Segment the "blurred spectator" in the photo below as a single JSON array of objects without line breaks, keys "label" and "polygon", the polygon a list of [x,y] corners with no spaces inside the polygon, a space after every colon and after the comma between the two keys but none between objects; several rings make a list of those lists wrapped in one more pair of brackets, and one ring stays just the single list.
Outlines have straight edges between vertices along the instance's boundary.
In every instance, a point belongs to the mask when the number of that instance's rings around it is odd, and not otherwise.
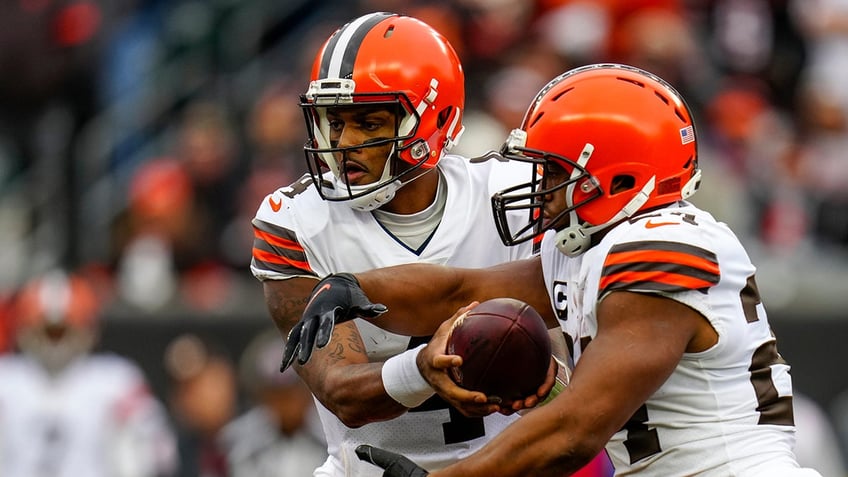
[{"label": "blurred spectator", "polygon": [[799,162],[799,174],[805,181],[807,188],[806,193],[814,206],[811,228],[820,246],[845,251],[848,247],[848,171],[845,165],[845,151],[848,146],[848,92],[845,86],[848,79],[848,2],[841,0],[814,0],[807,2],[796,2],[796,12],[803,21],[810,45],[810,64],[803,72],[803,80],[798,110],[802,120],[802,133],[803,149]]},{"label": "blurred spectator", "polygon": [[791,0],[698,0],[689,6],[699,38],[698,43],[703,45],[703,51],[720,74],[726,76],[745,76],[763,81],[768,87],[769,101],[783,111],[789,111],[795,104],[800,79],[807,62],[807,44],[797,17],[790,10]]},{"label": "blurred spectator", "polygon": [[148,312],[158,312],[170,307],[218,314],[230,311],[239,289],[234,283],[237,279],[235,273],[213,249],[225,231],[217,229],[210,211],[211,204],[198,195],[198,184],[185,162],[175,157],[160,157],[145,161],[135,172],[128,189],[128,206],[113,224],[112,260],[117,274],[119,297],[134,308]]},{"label": "blurred spectator", "polygon": [[195,201],[193,185],[187,173],[179,162],[170,158],[156,158],[141,165],[133,177],[128,190],[128,208],[115,222],[113,233],[113,255],[117,273],[119,295],[121,299],[143,310],[156,311],[175,299],[179,282],[179,273],[203,258],[202,252],[194,246],[203,241],[203,217],[195,215]]},{"label": "blurred spectator", "polygon": [[225,451],[220,442],[221,430],[236,414],[238,409],[238,393],[235,367],[227,353],[210,340],[194,334],[184,334],[175,338],[166,348],[164,356],[165,370],[170,379],[169,398],[170,410],[178,431],[179,467],[176,477],[228,477],[228,464]]},{"label": "blurred spectator", "polygon": [[306,172],[306,165],[302,149],[306,136],[302,113],[299,107],[300,91],[286,79],[281,79],[266,86],[253,105],[249,113],[247,122],[248,136],[248,147],[251,154],[250,165],[251,169],[262,174],[273,173],[287,178],[279,183],[291,183]]},{"label": "blurred spectator", "polygon": [[209,230],[213,235],[206,237],[208,256],[220,259],[220,246],[217,233],[221,231],[233,217],[236,206],[233,200],[246,168],[246,162],[241,160],[238,143],[231,117],[225,106],[220,101],[200,99],[191,103],[184,109],[176,128],[173,149],[173,157],[181,162],[193,185],[198,211],[208,222]]},{"label": "blurred spectator", "polygon": [[83,276],[54,271],[32,281],[16,295],[11,315],[15,322],[15,336],[18,353],[0,356],[0,475],[7,477],[72,476],[113,477],[155,477],[172,475],[176,462],[175,441],[163,406],[151,395],[144,372],[133,362],[114,354],[92,352],[98,337],[99,298]]},{"label": "blurred spectator", "polygon": [[270,329],[256,336],[245,349],[239,363],[239,375],[241,383],[253,405],[243,414],[228,424],[221,433],[227,452],[231,477],[308,476],[325,461],[327,455],[326,444],[310,392],[292,368],[279,373],[283,344],[276,329]]},{"label": "blurred spectator", "polygon": [[[99,45],[102,40],[102,27],[108,16],[97,2],[85,0],[29,1],[12,0],[0,2],[0,70],[5,73],[0,80],[0,138],[12,140],[18,158],[27,164],[35,160],[50,141],[63,140],[55,136],[50,139],[44,137],[44,115],[54,108],[62,109],[71,119],[66,125],[70,129],[75,129],[93,113],[95,103],[93,81],[96,70]],[[60,131],[52,130],[54,134],[69,134],[70,130]]]}]

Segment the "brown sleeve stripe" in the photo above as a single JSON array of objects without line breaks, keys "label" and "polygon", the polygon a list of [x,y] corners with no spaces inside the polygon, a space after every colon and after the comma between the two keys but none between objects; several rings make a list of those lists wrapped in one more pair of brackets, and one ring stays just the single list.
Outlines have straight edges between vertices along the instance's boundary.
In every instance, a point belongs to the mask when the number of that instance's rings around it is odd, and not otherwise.
[{"label": "brown sleeve stripe", "polygon": [[672,292],[695,290],[704,292],[710,287],[718,283],[720,276],[717,260],[714,253],[698,247],[675,242],[644,241],[618,245],[612,248],[605,261],[599,288],[599,297],[613,290],[642,290]]},{"label": "brown sleeve stripe", "polygon": [[276,226],[254,218],[253,223],[254,228],[253,265],[258,268],[286,274],[314,274],[310,267],[304,250],[297,240],[296,234],[291,230]]}]

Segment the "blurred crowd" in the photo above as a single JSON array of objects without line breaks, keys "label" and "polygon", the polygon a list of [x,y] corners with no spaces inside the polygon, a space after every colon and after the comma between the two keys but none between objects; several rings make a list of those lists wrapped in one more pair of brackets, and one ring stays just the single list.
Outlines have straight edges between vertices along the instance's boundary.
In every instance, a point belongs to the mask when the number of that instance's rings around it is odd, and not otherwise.
[{"label": "blurred crowd", "polygon": [[[327,458],[326,444],[309,390],[292,369],[279,373],[282,350],[277,329],[271,326],[254,334],[235,354],[218,339],[200,331],[175,334],[167,339],[158,362],[145,368],[133,358],[101,347],[102,301],[97,289],[86,277],[56,269],[32,280],[16,295],[3,321],[14,325],[0,359],[0,475],[8,477],[269,477],[310,475]],[[165,389],[156,392],[150,377],[160,368],[168,380]]]},{"label": "blurred crowd", "polygon": [[[510,129],[518,125],[531,98],[550,78],[572,67],[595,62],[622,62],[647,69],[670,81],[688,99],[696,117],[705,183],[693,200],[736,229],[760,266],[760,285],[771,311],[802,309],[812,313],[841,314],[848,302],[848,155],[848,0],[38,0],[0,1],[0,278],[0,351],[15,349],[15,303],[24,284],[57,268],[72,270],[90,283],[109,318],[136,316],[252,317],[267,320],[260,288],[248,271],[253,236],[250,222],[262,197],[306,172],[302,148],[306,135],[299,104],[319,42],[348,20],[369,11],[392,11],[416,16],[443,32],[457,49],[465,68],[468,93],[464,135],[457,152],[471,157],[499,147]],[[194,335],[172,343],[162,360],[171,380],[168,398],[139,407],[150,415],[169,415],[176,425],[137,431],[171,433],[174,448],[156,448],[162,475],[177,469],[173,455],[195,454],[212,476],[224,461],[210,441],[238,443],[226,451],[248,461],[276,443],[272,427],[245,438],[235,436],[267,420],[267,405],[229,426],[240,408],[237,395],[219,396],[222,388],[248,394],[255,403],[279,399],[253,384],[246,388],[238,375],[262,376],[285,387],[299,382],[293,376],[275,374],[276,360],[255,344],[250,360],[265,363],[265,370],[239,371],[236,361]],[[302,458],[311,457],[320,434],[301,422],[297,439]],[[181,401],[217,403],[206,416],[185,416]],[[218,402],[192,396],[205,390],[205,372],[214,373]],[[127,385],[144,381],[135,371],[122,368]],[[177,355],[182,365],[168,367]]]},{"label": "blurred crowd", "polygon": [[31,276],[58,265],[82,270],[111,291],[116,314],[182,312],[203,315],[264,314],[248,269],[252,236],[249,223],[262,197],[306,172],[302,149],[306,133],[298,106],[318,43],[344,22],[367,11],[396,11],[417,16],[446,34],[458,51],[465,66],[468,87],[466,131],[458,151],[471,156],[498,147],[510,129],[518,125],[530,98],[547,80],[569,68],[592,62],[617,61],[645,68],[671,81],[689,100],[696,116],[706,185],[694,200],[737,229],[765,271],[762,288],[773,309],[796,306],[831,312],[845,305],[848,288],[839,278],[848,262],[848,171],[842,154],[848,141],[848,2],[841,0],[469,0],[311,0],[11,0],[0,5],[0,179],[0,300]]}]

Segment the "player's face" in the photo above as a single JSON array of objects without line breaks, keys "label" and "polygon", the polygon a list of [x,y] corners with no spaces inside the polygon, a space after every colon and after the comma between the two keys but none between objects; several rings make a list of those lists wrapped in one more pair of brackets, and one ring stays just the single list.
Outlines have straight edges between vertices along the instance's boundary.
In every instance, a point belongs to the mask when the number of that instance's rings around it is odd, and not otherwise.
[{"label": "player's face", "polygon": [[[566,193],[567,187],[560,187],[544,196],[544,207],[543,211],[545,228],[549,225],[551,221],[567,208]],[[570,173],[565,170],[562,166],[555,162],[548,160],[545,163],[542,179],[542,189],[549,190],[567,181],[570,177]],[[553,224],[555,229],[559,230],[570,224],[564,223]]]},{"label": "player's face", "polygon": [[328,110],[327,115],[330,127],[330,140],[333,147],[352,148],[341,152],[334,153],[342,171],[341,178],[351,185],[361,185],[373,183],[380,179],[392,148],[392,143],[375,146],[367,146],[370,143],[395,137],[397,130],[397,116],[384,107],[362,107],[337,108]]}]

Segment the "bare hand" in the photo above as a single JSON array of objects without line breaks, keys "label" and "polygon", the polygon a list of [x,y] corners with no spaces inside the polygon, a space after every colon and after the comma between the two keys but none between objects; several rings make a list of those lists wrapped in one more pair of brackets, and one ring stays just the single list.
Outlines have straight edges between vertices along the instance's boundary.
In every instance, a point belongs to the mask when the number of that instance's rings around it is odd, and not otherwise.
[{"label": "bare hand", "polygon": [[457,385],[448,374],[450,368],[459,366],[463,363],[461,356],[445,354],[447,340],[451,327],[456,319],[477,305],[476,301],[466,306],[461,308],[449,319],[443,322],[429,342],[418,355],[417,363],[422,375],[442,399],[468,417],[481,417],[501,411],[500,400],[487,398],[484,393],[467,390]]}]

